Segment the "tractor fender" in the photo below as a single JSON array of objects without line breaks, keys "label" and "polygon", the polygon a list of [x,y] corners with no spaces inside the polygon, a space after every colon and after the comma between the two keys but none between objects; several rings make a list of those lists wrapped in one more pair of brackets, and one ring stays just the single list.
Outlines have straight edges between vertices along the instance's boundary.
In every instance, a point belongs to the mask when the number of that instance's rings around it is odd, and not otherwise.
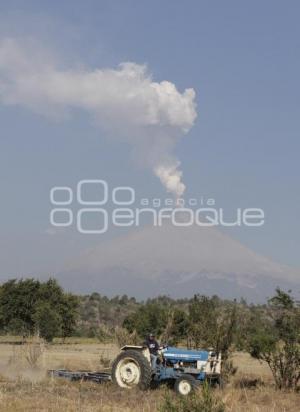
[{"label": "tractor fender", "polygon": [[121,351],[134,350],[142,352],[144,356],[145,356],[149,363],[151,363],[150,351],[149,350],[147,347],[140,345],[126,345],[122,347],[121,346]]}]

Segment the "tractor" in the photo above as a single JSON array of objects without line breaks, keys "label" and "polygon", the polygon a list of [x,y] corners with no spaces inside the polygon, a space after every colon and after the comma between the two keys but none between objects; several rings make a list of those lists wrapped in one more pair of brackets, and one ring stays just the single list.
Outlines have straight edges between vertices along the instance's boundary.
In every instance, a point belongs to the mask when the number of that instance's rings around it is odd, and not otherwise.
[{"label": "tractor", "polygon": [[155,367],[151,368],[151,361],[149,349],[143,346],[128,346],[121,347],[121,351],[114,361],[112,367],[112,381],[120,387],[128,389],[135,387],[145,390],[160,383],[165,382],[172,384],[176,392],[182,395],[187,395],[192,392],[195,388],[206,381],[211,384],[221,386],[221,354],[210,350],[190,350],[177,348],[168,346],[160,348],[157,361]]}]

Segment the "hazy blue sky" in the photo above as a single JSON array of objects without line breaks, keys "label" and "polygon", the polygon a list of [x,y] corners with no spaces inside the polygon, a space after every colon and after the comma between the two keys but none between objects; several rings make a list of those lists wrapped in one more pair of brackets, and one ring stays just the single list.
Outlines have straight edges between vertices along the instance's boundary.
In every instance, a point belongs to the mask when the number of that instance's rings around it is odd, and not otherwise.
[{"label": "hazy blue sky", "polygon": [[[167,80],[174,83],[180,92],[189,87],[195,88],[198,117],[195,125],[177,146],[176,153],[181,161],[187,197],[215,197],[218,206],[223,207],[229,212],[239,207],[260,207],[265,210],[266,223],[262,228],[248,229],[232,229],[227,232],[256,251],[277,261],[294,266],[300,267],[299,171],[300,67],[300,28],[299,23],[300,3],[296,1],[123,1],[10,1],[0,2],[0,39],[10,37],[22,41],[26,50],[26,42],[34,40],[41,47],[56,55],[66,68],[83,66],[89,69],[109,67],[116,68],[120,62],[131,61],[140,64],[146,63],[155,81]],[[103,240],[103,236],[81,236],[71,229],[56,235],[48,234],[50,205],[49,192],[51,187],[57,185],[75,187],[78,180],[88,178],[105,178],[112,185],[132,185],[138,196],[164,197],[165,193],[157,178],[149,171],[139,167],[132,161],[129,148],[125,143],[109,142],[85,113],[79,109],[72,112],[68,118],[56,119],[35,113],[22,105],[6,105],[0,103],[0,172],[1,202],[0,231],[0,276],[46,273],[52,273],[62,269],[65,263],[82,250]],[[106,236],[118,235],[115,229]],[[1,92],[1,72],[0,68],[0,96]]]}]

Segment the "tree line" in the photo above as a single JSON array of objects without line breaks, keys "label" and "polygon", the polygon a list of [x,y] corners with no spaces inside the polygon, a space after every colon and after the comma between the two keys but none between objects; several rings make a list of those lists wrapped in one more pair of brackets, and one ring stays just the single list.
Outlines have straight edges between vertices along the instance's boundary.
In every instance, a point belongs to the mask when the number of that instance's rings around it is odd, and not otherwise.
[{"label": "tree line", "polygon": [[224,360],[224,374],[235,373],[230,357],[232,352],[238,350],[247,351],[253,357],[268,364],[273,375],[276,386],[280,389],[289,388],[298,388],[300,381],[300,305],[293,297],[291,292],[287,292],[277,289],[273,297],[264,304],[257,305],[249,304],[244,300],[236,301],[223,300],[216,296],[209,297],[196,294],[192,299],[173,299],[166,296],[162,296],[144,301],[138,301],[125,295],[109,298],[98,293],[82,296],[65,293],[54,278],[44,282],[32,279],[12,280],[0,285],[0,330],[2,334],[13,334],[25,336],[37,334],[50,343],[54,337],[82,336],[93,337],[102,342],[110,342],[116,339],[117,334],[122,331],[126,343],[141,343],[149,332],[154,333],[161,343],[172,345],[182,345],[192,348],[212,348],[221,352]]},{"label": "tree line", "polygon": [[78,318],[79,303],[80,301],[78,297],[63,291],[55,279],[50,279],[45,283],[32,279],[25,280],[10,280],[0,286],[0,329],[3,334],[13,334],[27,336],[36,334],[50,342],[56,336],[66,337],[72,335],[75,331]]}]

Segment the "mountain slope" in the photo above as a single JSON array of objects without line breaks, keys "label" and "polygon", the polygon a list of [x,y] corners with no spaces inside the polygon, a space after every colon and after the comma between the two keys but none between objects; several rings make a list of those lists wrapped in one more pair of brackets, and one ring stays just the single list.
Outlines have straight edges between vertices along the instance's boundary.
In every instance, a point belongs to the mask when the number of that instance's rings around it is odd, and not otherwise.
[{"label": "mountain slope", "polygon": [[126,294],[146,297],[161,294],[169,294],[175,296],[190,296],[194,293],[218,294],[225,297],[238,297],[243,296],[253,300],[261,300],[273,293],[275,286],[291,288],[297,292],[300,288],[300,276],[295,270],[278,264],[254,252],[237,241],[214,228],[193,226],[187,227],[176,227],[166,224],[161,227],[145,227],[122,237],[105,242],[81,255],[70,267],[66,272],[61,273],[58,277],[65,287],[87,292],[93,290],[108,294]]}]

